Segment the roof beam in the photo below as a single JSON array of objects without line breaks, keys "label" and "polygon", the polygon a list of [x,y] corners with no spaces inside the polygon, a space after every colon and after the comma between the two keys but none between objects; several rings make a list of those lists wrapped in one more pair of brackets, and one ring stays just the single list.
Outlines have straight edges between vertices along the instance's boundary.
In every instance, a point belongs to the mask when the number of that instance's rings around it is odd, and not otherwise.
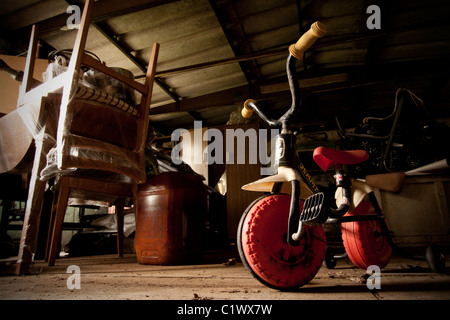
[{"label": "roof beam", "polygon": [[[224,33],[233,52],[236,57],[242,53],[234,42],[235,38],[232,33],[227,27],[227,23],[226,18],[224,15],[228,10],[221,10],[217,5],[215,0],[209,0],[210,4]],[[247,81],[247,83],[251,85],[253,81],[251,76],[247,70],[247,68],[243,61],[238,61],[242,71]],[[239,18],[233,3],[231,1],[229,4],[232,9],[234,14]],[[245,34],[244,35],[245,38]]]},{"label": "roof beam", "polygon": [[[302,35],[305,33],[305,29],[303,25],[303,12],[301,2],[301,0],[297,0],[296,3],[297,13],[297,17],[299,29],[299,34]],[[308,68],[307,58],[305,54],[303,54],[303,57],[301,61],[302,61],[304,70],[307,70]]]},{"label": "roof beam", "polygon": [[[444,76],[448,77],[449,62],[450,60],[448,56],[441,56],[425,60],[380,64],[373,68],[369,67],[358,67],[329,70],[327,73],[312,77],[306,77],[299,75],[300,89],[303,93],[317,93],[330,92],[380,84],[397,82],[404,83],[409,80],[413,80],[425,76]],[[216,107],[227,106],[243,102],[250,97],[259,100],[265,100],[285,96],[290,100],[289,86],[284,80],[276,83],[263,85],[256,89],[254,94],[250,94],[250,88],[246,85],[180,101],[180,103],[173,103],[150,109],[150,115],[161,114],[175,112],[190,112],[210,107]]]},{"label": "roof beam", "polygon": [[[266,57],[281,55],[286,55],[288,51],[288,46],[276,49],[266,50],[249,54],[242,55],[231,58],[223,59],[187,66],[172,69],[164,70],[156,72],[156,76],[163,77],[181,73],[193,71],[233,63],[242,62],[256,59]],[[320,48],[338,45],[346,43],[383,37],[407,31],[420,30],[426,26],[430,27],[430,24],[419,23],[392,29],[388,31],[381,30],[379,31],[364,32],[357,34],[333,36],[320,39],[313,45],[312,49],[316,48]],[[450,20],[441,19],[433,22],[432,25],[436,27],[442,26],[450,24]]]},{"label": "roof beam", "polygon": [[150,115],[169,113],[174,112],[188,112],[192,114],[191,112],[209,107],[229,106],[239,102],[243,102],[250,97],[248,85],[242,86],[213,93],[201,96],[182,100],[178,103],[171,103],[163,106],[150,109]]},{"label": "roof beam", "polygon": [[[126,14],[138,11],[155,7],[177,1],[175,0],[129,0],[125,1],[121,0],[100,0],[95,2],[91,18],[91,21],[96,22],[102,21],[107,19]],[[66,26],[67,20],[69,16],[67,13],[62,13],[51,18],[40,21],[36,23],[38,26],[41,34],[62,28],[62,27]],[[16,14],[12,16],[14,21],[9,22],[3,26],[3,31],[12,31],[16,30],[20,33],[24,32],[29,35],[30,25],[23,25],[23,19],[18,19]],[[67,1],[72,3],[79,2],[77,1]]]},{"label": "roof beam", "polygon": [[288,49],[287,47],[278,49],[263,51],[255,53],[247,54],[230,58],[222,59],[203,63],[187,66],[172,69],[164,70],[155,73],[158,76],[163,77],[181,73],[186,72],[194,71],[198,70],[232,63],[236,63],[253,60],[264,57],[267,57],[284,54],[287,54]]},{"label": "roof beam", "polygon": [[[101,23],[95,22],[90,23],[95,26],[98,31],[107,39],[113,44],[131,61],[145,74],[147,73],[147,66],[145,65],[134,56],[131,53],[123,44],[119,42],[115,36],[110,32],[109,32],[108,28]],[[176,102],[180,102],[180,97],[173,92],[159,77],[155,77],[154,82]]]}]

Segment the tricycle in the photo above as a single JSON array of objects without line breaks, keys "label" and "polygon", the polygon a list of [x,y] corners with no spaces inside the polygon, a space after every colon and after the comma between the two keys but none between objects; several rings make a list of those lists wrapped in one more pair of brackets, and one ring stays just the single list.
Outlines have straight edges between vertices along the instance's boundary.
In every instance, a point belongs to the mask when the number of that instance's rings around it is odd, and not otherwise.
[{"label": "tricycle", "polygon": [[437,272],[445,269],[445,259],[441,252],[433,246],[429,246],[425,257],[416,257],[398,248],[393,241],[384,215],[373,192],[373,188],[362,181],[351,178],[345,169],[346,165],[354,165],[367,160],[369,156],[365,150],[338,150],[322,147],[314,149],[313,157],[316,163],[325,171],[334,166],[336,185],[336,200],[320,191],[296,154],[297,130],[293,124],[293,116],[301,109],[300,90],[295,67],[297,60],[301,59],[304,52],[327,32],[323,23],[315,22],[307,32],[294,44],[290,46],[286,66],[292,101],[290,108],[278,119],[272,119],[266,116],[255,99],[245,101],[242,116],[249,119],[255,112],[269,127],[282,129],[275,142],[275,174],[245,185],[242,189],[250,191],[262,191],[267,193],[250,204],[243,214],[238,227],[237,246],[242,261],[247,270],[258,280],[266,286],[280,290],[296,289],[306,284],[314,278],[325,260],[327,267],[334,267],[338,258],[327,245],[324,224],[340,224],[345,254],[357,267],[364,269],[375,266],[381,269],[387,265],[394,250],[409,258],[427,260],[431,268]]}]

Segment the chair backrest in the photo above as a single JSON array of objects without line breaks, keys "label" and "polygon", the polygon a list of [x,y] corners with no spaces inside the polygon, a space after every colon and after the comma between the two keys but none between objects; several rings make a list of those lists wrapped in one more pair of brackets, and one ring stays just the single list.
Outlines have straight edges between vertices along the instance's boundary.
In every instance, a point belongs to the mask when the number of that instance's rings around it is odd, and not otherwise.
[{"label": "chair backrest", "polygon": [[[56,142],[56,162],[59,170],[73,169],[92,169],[111,172],[127,176],[135,182],[140,183],[145,181],[145,145],[147,137],[149,113],[153,85],[159,48],[159,44],[155,43],[151,54],[144,85],[108,67],[85,52],[85,48],[94,0],[86,0],[74,46],[67,70],[64,74],[59,76],[59,82],[55,84],[46,84],[51,90],[58,86],[63,88],[62,94],[49,93],[46,99],[48,103],[60,103],[59,118],[57,125]],[[141,95],[140,103],[133,107],[112,96],[78,85],[83,65],[105,74],[132,88]],[[23,90],[28,90],[27,77],[30,73],[25,71],[24,76]],[[37,41],[34,28],[31,41]]]}]

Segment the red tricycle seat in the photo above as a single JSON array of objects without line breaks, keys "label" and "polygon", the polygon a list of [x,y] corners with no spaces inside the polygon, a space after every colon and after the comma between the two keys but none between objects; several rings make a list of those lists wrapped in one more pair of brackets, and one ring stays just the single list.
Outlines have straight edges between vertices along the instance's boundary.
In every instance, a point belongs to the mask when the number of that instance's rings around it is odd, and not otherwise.
[{"label": "red tricycle seat", "polygon": [[315,162],[325,171],[330,167],[334,165],[353,164],[357,164],[363,162],[368,159],[369,156],[367,152],[363,150],[354,150],[344,151],[331,149],[324,147],[319,147],[314,150],[313,157]]}]

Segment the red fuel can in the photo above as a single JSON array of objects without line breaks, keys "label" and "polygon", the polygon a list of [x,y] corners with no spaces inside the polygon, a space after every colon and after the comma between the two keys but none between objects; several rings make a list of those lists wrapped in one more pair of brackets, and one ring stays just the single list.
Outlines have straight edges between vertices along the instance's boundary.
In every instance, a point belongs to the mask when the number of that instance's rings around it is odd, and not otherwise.
[{"label": "red fuel can", "polygon": [[194,174],[178,172],[166,172],[156,176],[148,176],[147,181],[138,187],[138,202],[136,220],[135,246],[138,262],[144,264],[166,265],[188,263],[196,263],[201,261],[204,223],[207,207],[207,198],[201,177]]}]

